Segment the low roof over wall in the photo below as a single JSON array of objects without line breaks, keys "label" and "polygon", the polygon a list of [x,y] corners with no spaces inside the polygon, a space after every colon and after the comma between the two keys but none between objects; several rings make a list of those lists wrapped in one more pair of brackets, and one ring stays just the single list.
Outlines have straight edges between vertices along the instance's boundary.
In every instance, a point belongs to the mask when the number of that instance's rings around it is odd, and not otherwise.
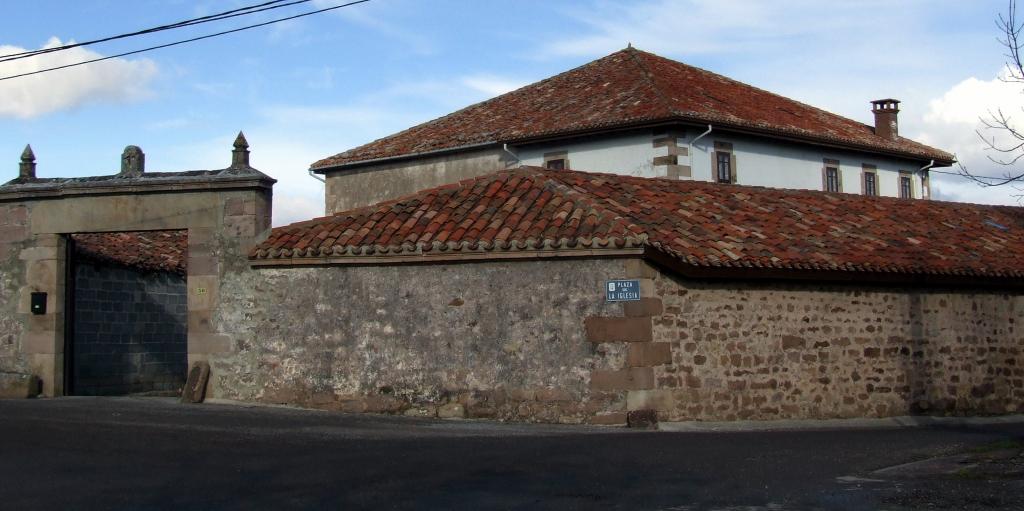
[{"label": "low roof over wall", "polygon": [[499,254],[537,250],[554,252],[587,249],[591,255],[611,254],[616,250],[641,248],[645,254],[685,272],[710,269],[738,274],[748,270],[770,270],[776,273],[844,274],[856,280],[871,274],[1016,279],[1024,276],[1024,208],[861,196],[849,194],[777,189],[523,167],[419,192],[404,198],[274,229],[268,239],[250,252],[252,260],[281,264],[345,263],[348,257],[385,263],[393,256],[472,253]]},{"label": "low roof over wall", "polygon": [[172,231],[159,231],[75,234],[70,236],[74,239],[76,256],[88,260],[146,271],[172,272],[182,275],[186,274],[187,230],[174,230]]}]

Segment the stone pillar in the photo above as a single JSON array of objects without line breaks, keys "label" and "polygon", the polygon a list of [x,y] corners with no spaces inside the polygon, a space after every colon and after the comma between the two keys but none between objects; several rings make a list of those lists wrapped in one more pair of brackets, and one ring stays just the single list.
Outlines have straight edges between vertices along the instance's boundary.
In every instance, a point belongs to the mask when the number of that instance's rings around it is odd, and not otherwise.
[{"label": "stone pillar", "polygon": [[[65,325],[64,302],[65,288],[66,242],[63,237],[55,234],[36,235],[30,247],[22,250],[20,256],[25,266],[25,285],[21,290],[19,313],[25,320],[27,327],[24,348],[31,372],[39,377],[43,386],[43,395],[50,397],[64,395],[64,337]],[[30,307],[30,300],[32,292],[43,292],[47,294],[46,314],[33,314]]]}]

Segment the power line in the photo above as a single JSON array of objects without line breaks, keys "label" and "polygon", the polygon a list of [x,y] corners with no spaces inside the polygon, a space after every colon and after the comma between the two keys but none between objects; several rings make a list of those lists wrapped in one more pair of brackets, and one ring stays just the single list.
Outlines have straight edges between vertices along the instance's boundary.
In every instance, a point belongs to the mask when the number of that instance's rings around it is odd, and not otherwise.
[{"label": "power line", "polygon": [[356,0],[350,2],[331,7],[282,18],[229,30],[155,46],[84,61],[4,77],[0,77],[1,81],[44,73],[112,59],[179,45],[220,36],[300,18],[367,2],[371,0]]},{"label": "power line", "polygon": [[273,0],[267,2],[182,21],[150,28],[128,33],[51,48],[45,48],[4,55],[0,56],[0,62],[6,62],[31,57],[37,55],[49,53],[121,39],[143,35],[221,20],[261,12],[268,10],[286,7],[310,1],[311,0],[297,0],[284,5],[275,5],[287,0]]}]

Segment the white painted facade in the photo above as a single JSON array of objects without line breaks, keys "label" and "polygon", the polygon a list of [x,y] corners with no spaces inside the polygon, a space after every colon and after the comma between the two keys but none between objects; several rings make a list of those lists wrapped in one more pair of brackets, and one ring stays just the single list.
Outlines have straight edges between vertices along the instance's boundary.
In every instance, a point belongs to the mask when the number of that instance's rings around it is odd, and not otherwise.
[{"label": "white painted facade", "polygon": [[[927,188],[923,185],[921,168],[926,162],[881,156],[863,152],[838,150],[812,145],[713,131],[690,146],[690,142],[704,130],[676,131],[677,164],[690,167],[691,180],[714,181],[712,157],[715,142],[730,142],[736,163],[736,184],[778,188],[824,190],[823,171],[826,159],[839,161],[841,192],[862,194],[864,164],[874,165],[876,169],[878,194],[882,196],[898,197],[900,172],[910,174],[914,198],[927,197]],[[545,166],[545,154],[566,152],[568,168],[575,170],[612,173],[644,177],[669,177],[668,166],[654,164],[655,158],[669,154],[668,146],[655,147],[653,141],[659,137],[648,130],[643,130],[512,148],[522,165]]]},{"label": "white painted facade", "polygon": [[653,148],[651,130],[640,132],[625,132],[615,135],[579,139],[551,144],[534,145],[513,149],[522,165],[543,167],[545,163],[545,154],[567,150],[568,168],[574,170],[612,173],[642,177],[665,177],[664,169],[656,169],[653,164],[654,157],[667,154],[666,148]]}]

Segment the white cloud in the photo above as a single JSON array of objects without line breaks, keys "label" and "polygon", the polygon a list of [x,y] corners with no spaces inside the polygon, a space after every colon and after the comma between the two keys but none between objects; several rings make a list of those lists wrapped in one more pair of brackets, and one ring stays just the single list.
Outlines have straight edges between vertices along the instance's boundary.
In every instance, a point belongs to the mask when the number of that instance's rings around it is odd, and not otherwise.
[{"label": "white cloud", "polygon": [[499,77],[492,75],[483,74],[463,77],[460,82],[465,86],[489,96],[497,96],[519,88],[527,83]]},{"label": "white cloud", "polygon": [[[0,81],[0,117],[31,118],[57,111],[70,109],[94,102],[123,102],[147,97],[150,93],[147,87],[158,71],[156,64],[147,59],[129,60],[119,58],[46,73]],[[0,64],[0,76],[10,76],[102,57],[99,53],[80,47]],[[7,45],[0,45],[0,56],[28,51],[23,48]],[[64,45],[58,38],[53,37],[42,48],[52,48]]]},{"label": "white cloud", "polygon": [[[953,152],[961,163],[973,174],[981,176],[1002,176],[1009,172],[1024,173],[1024,160],[1018,165],[1007,167],[992,162],[990,158],[1007,158],[990,148],[979,136],[979,132],[1000,146],[1012,143],[1003,131],[985,129],[981,119],[989,118],[992,113],[1002,110],[1011,120],[1015,128],[1024,128],[1024,84],[1005,81],[1006,73],[1005,69],[1000,75],[989,80],[970,77],[954,85],[940,96],[931,100],[927,111],[920,119],[911,121],[920,132],[909,134],[921,142]],[[983,187],[961,177],[936,174],[935,192],[936,198],[969,202],[1005,204],[1019,204],[1016,195],[1021,193],[1015,186]],[[956,167],[940,170],[956,172]]]}]

